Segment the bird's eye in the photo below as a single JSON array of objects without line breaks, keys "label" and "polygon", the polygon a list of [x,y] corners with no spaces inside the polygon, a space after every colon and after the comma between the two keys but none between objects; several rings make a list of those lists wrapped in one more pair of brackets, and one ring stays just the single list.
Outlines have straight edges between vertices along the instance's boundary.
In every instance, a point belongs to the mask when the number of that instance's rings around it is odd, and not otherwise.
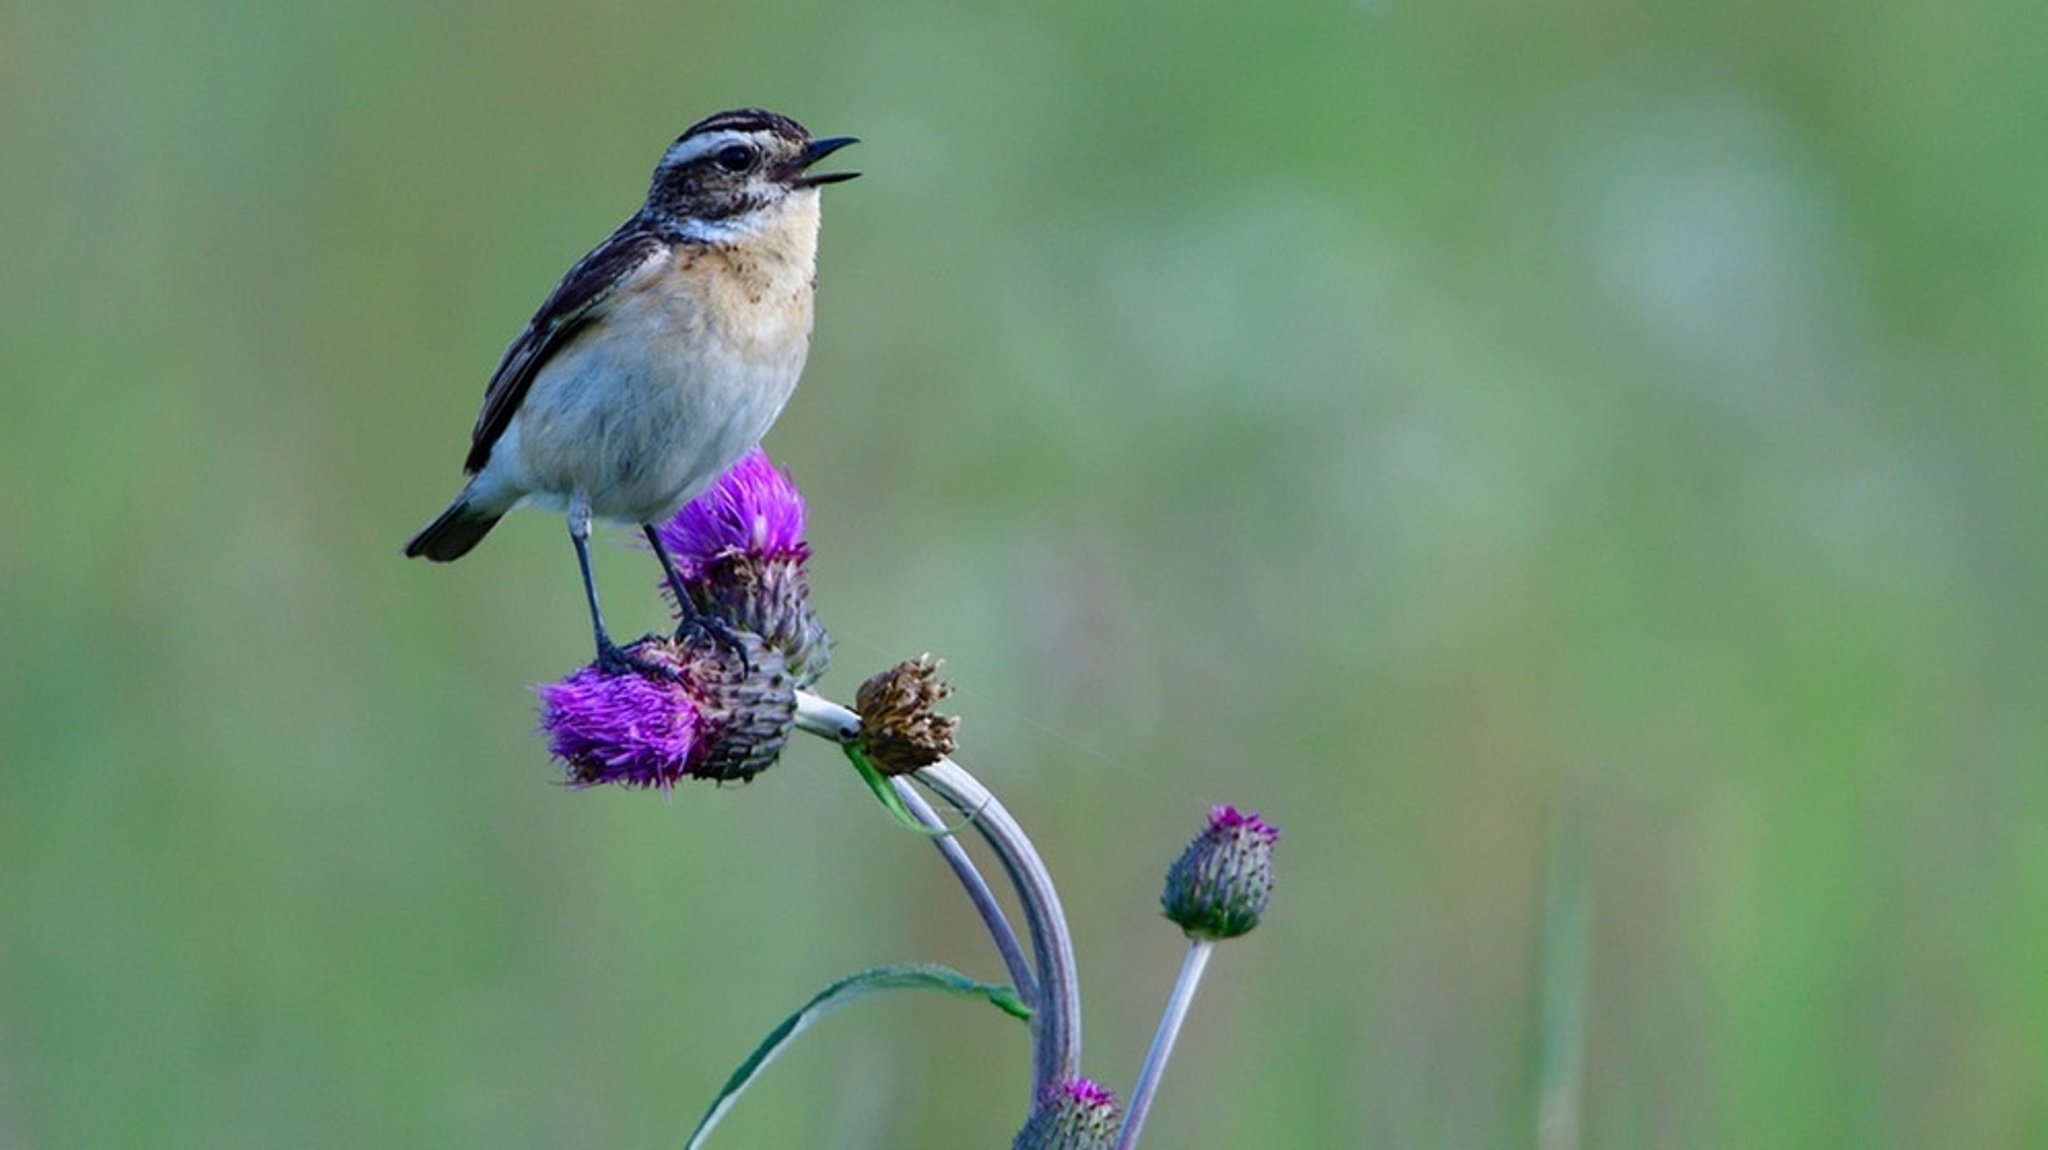
[{"label": "bird's eye", "polygon": [[735,143],[724,148],[715,154],[714,159],[718,166],[728,172],[737,173],[749,170],[756,162],[756,150],[749,146]]}]

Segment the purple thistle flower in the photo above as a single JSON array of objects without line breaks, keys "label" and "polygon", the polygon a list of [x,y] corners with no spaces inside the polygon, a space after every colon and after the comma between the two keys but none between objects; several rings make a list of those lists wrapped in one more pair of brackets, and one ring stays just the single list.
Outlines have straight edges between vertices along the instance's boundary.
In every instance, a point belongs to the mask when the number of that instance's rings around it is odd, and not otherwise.
[{"label": "purple thistle flower", "polygon": [[1257,926],[1270,900],[1273,884],[1272,856],[1280,835],[1279,829],[1263,820],[1257,812],[1242,812],[1231,806],[1212,807],[1207,825],[1169,869],[1162,898],[1163,912],[1192,938],[1217,940],[1238,937]]},{"label": "purple thistle flower", "polygon": [[656,529],[686,586],[689,604],[677,604],[679,613],[713,618],[735,629],[752,632],[780,652],[798,688],[814,682],[829,665],[830,638],[808,603],[808,547],[803,538],[806,505],[794,484],[771,464],[765,452],[756,446],[713,485]]},{"label": "purple thistle flower", "polygon": [[[544,704],[542,726],[550,737],[550,751],[567,764],[571,783],[581,786],[611,781],[634,787],[656,786],[666,789],[690,773],[690,762],[704,724],[690,690],[680,681],[671,682],[636,672],[612,674],[590,664],[561,681],[538,688]],[[644,643],[638,650],[641,658],[655,658]]]},{"label": "purple thistle flower", "polygon": [[673,639],[648,637],[626,649],[634,665],[612,672],[593,664],[539,690],[543,703],[541,726],[549,737],[551,752],[566,763],[568,783],[579,787],[606,783],[667,789],[685,777],[746,781],[773,762],[785,744],[794,718],[794,689],[779,653],[744,635],[741,650],[707,634]]},{"label": "purple thistle flower", "polygon": [[685,580],[697,580],[718,558],[745,554],[758,560],[789,559],[802,563],[810,553],[803,539],[806,507],[800,493],[788,477],[773,466],[764,450],[757,445],[722,475],[710,489],[696,497],[657,530]]},{"label": "purple thistle flower", "polygon": [[1065,1080],[1047,1092],[1013,1142],[1012,1150],[1109,1150],[1117,1129],[1118,1107],[1114,1092],[1088,1079],[1078,1077]]}]

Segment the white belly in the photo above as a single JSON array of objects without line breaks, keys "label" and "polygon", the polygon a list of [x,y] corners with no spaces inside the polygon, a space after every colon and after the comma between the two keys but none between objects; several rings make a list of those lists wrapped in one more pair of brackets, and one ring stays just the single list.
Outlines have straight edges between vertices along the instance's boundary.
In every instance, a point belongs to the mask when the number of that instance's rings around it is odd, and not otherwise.
[{"label": "white belly", "polygon": [[539,374],[479,480],[489,478],[537,502],[560,507],[580,492],[596,517],[628,524],[657,523],[706,488],[765,435],[795,388],[809,346],[807,329],[743,349],[658,297],[631,299],[555,356]]}]

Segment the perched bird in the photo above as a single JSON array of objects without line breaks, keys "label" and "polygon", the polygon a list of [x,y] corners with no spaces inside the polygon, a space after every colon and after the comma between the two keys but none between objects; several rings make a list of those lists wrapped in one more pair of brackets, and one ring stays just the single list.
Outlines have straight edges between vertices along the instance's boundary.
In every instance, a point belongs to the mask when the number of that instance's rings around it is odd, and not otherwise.
[{"label": "perched bird", "polygon": [[449,506],[405,546],[405,554],[446,562],[468,553],[508,511],[528,503],[566,511],[602,664],[625,658],[606,631],[591,573],[587,540],[592,517],[642,527],[683,605],[681,577],[653,527],[714,482],[767,432],[792,393],[806,359],[812,325],[820,186],[854,178],[854,172],[812,173],[813,165],[856,140],[849,137],[817,139],[788,117],[753,108],[721,112],[692,125],[662,155],[641,210],[570,269],[506,352],[490,380],[463,469],[471,478]]}]

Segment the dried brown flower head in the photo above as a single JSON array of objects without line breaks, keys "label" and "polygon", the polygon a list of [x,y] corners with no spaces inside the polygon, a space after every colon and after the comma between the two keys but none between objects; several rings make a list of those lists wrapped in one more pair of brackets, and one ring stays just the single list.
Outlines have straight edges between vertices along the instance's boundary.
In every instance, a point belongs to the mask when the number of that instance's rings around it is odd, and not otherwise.
[{"label": "dried brown flower head", "polygon": [[871,677],[858,689],[855,708],[862,720],[857,742],[870,761],[885,775],[908,774],[934,763],[956,750],[958,717],[938,714],[931,709],[952,690],[936,676],[944,661],[926,654]]}]

